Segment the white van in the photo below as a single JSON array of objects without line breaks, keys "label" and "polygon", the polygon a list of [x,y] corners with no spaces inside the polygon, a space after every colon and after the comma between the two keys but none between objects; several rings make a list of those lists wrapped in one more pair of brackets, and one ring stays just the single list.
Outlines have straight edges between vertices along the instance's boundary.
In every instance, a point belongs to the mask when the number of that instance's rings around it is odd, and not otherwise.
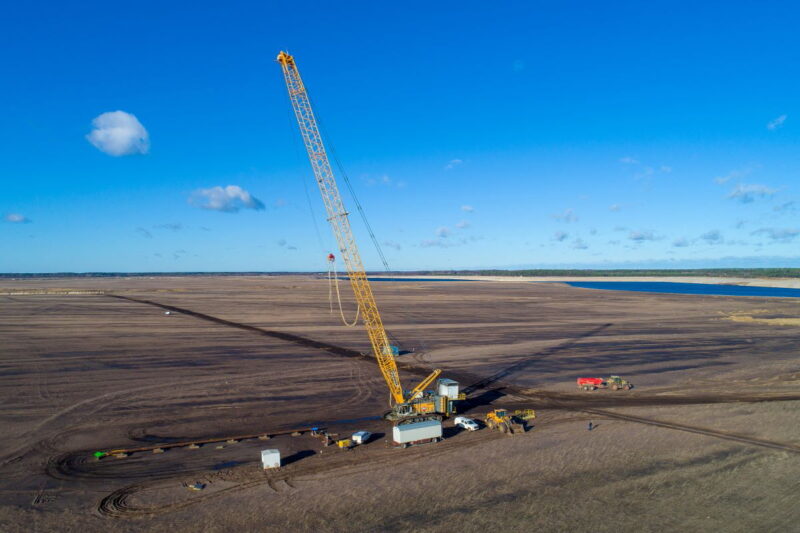
[{"label": "white van", "polygon": [[370,438],[372,434],[367,431],[357,431],[352,435],[351,439],[354,444],[358,445],[365,444]]}]

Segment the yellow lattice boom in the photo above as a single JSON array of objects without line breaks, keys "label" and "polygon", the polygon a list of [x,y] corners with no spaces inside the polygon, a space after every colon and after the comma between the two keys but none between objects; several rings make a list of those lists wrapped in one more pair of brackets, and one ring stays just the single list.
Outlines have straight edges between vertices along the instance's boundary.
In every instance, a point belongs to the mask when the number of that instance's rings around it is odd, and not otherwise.
[{"label": "yellow lattice boom", "polygon": [[[391,346],[380,316],[351,228],[347,212],[343,204],[338,188],[310,103],[306,90],[293,57],[281,51],[276,58],[282,68],[292,105],[314,174],[324,202],[328,218],[337,242],[359,309],[370,339],[373,350],[381,371],[389,387],[393,401],[398,405],[406,402]],[[437,370],[412,391],[412,395],[432,381],[441,372]]]}]

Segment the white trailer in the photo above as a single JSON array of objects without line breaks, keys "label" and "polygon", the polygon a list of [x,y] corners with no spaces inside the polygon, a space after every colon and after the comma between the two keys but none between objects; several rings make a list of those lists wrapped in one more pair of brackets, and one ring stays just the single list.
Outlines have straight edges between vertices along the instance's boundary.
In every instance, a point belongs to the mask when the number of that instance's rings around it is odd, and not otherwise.
[{"label": "white trailer", "polygon": [[442,439],[442,425],[440,420],[432,419],[410,423],[397,425],[393,427],[393,439],[394,445],[405,448],[409,446],[432,442],[436,442]]}]

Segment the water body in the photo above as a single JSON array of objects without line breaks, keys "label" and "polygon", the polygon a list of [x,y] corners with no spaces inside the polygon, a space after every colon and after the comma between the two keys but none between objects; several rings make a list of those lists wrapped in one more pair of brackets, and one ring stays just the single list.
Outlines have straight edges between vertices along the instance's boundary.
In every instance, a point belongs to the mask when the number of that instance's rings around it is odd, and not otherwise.
[{"label": "water body", "polygon": [[[710,284],[650,281],[543,281],[535,283],[564,283],[574,287],[594,289],[674,294],[714,295],[729,296],[800,298],[800,289],[793,288],[749,286],[739,285]],[[454,278],[409,278],[369,277],[369,281],[406,282],[433,282],[478,281],[474,280]]]},{"label": "water body", "polygon": [[779,297],[800,298],[800,289],[775,287],[745,286],[735,285],[662,282],[602,281],[565,281],[561,282],[574,287],[594,289],[676,294],[712,295],[733,296],[768,297]]}]

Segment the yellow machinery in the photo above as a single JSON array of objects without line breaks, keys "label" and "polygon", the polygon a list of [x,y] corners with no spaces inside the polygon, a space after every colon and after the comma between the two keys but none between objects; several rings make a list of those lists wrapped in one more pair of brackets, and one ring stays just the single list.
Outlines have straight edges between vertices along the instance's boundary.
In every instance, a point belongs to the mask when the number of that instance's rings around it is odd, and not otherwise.
[{"label": "yellow machinery", "polygon": [[281,65],[291,102],[319,189],[321,193],[328,217],[350,280],[360,313],[370,339],[374,355],[390,391],[390,405],[393,409],[387,414],[387,418],[397,420],[418,415],[438,414],[449,415],[453,410],[452,401],[458,399],[458,393],[441,394],[442,390],[453,390],[446,387],[440,387],[435,394],[424,391],[442,372],[437,369],[410,391],[406,392],[402,386],[392,348],[382,322],[351,228],[347,212],[343,204],[333,172],[310,103],[307,92],[293,57],[282,51],[277,55],[277,62]]},{"label": "yellow machinery", "polygon": [[505,409],[496,409],[491,411],[485,416],[484,421],[489,429],[497,429],[506,434],[512,435],[516,433],[524,433],[524,425],[517,423],[512,415],[509,415]]},{"label": "yellow machinery", "polygon": [[528,421],[536,419],[536,412],[532,409],[525,409],[521,410],[514,410],[514,417],[524,421]]}]

